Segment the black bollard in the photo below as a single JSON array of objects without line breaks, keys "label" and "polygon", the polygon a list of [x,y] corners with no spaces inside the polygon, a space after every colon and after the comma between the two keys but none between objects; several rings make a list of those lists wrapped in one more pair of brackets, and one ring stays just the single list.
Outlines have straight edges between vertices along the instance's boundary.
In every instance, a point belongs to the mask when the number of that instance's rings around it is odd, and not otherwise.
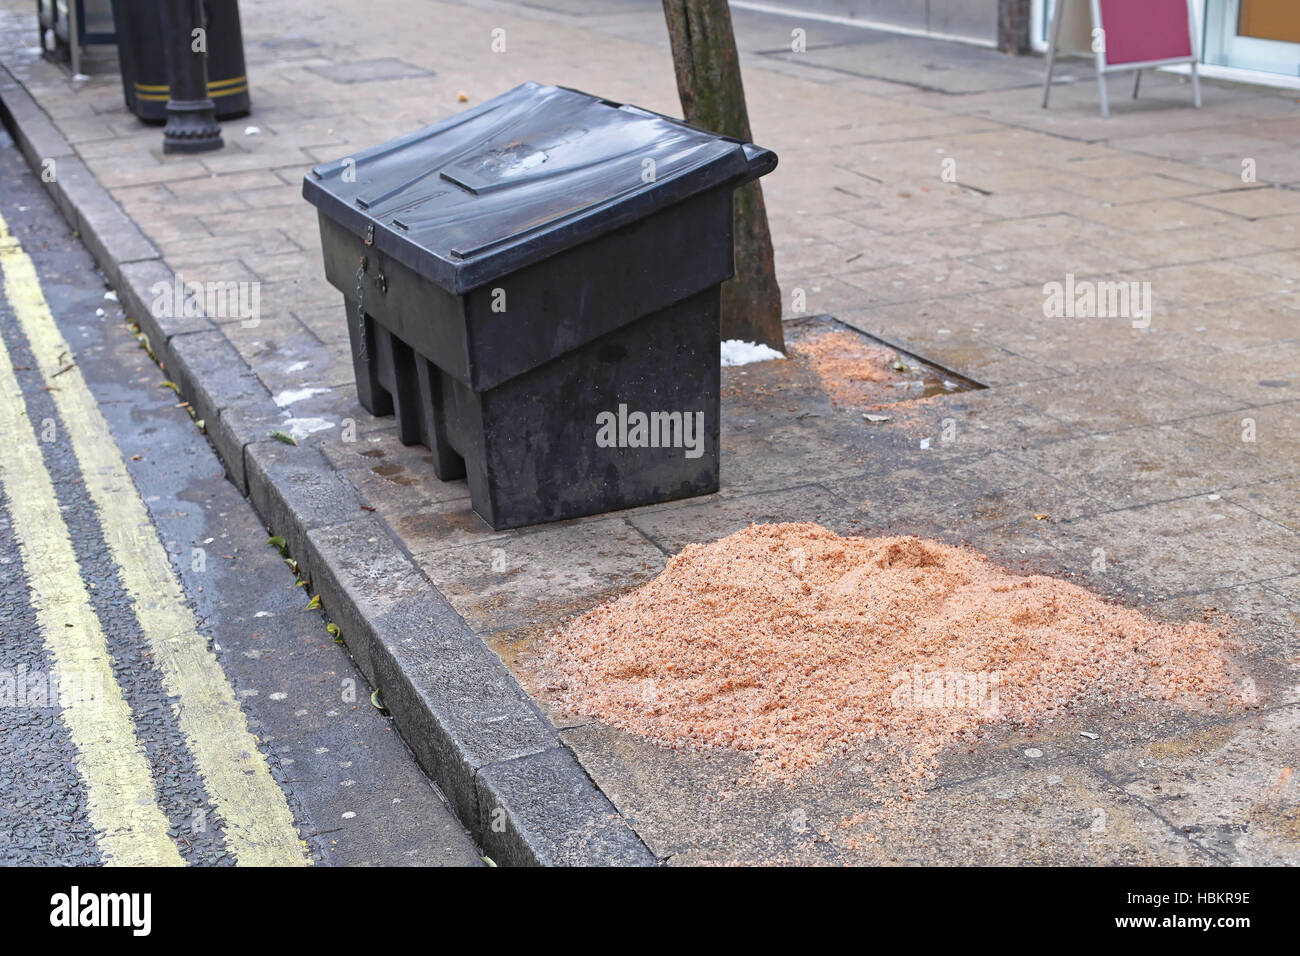
[{"label": "black bollard", "polygon": [[219,149],[224,145],[214,111],[214,105],[207,92],[206,41],[196,50],[195,30],[204,27],[200,0],[164,0],[161,7],[165,51],[168,69],[170,98],[166,106],[167,116],[164,132],[163,153],[194,153]]}]

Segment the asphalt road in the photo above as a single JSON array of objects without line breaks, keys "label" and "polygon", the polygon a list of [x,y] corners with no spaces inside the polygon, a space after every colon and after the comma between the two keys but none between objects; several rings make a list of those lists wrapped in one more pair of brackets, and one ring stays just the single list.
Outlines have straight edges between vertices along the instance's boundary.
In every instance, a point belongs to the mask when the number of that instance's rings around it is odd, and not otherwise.
[{"label": "asphalt road", "polygon": [[143,347],[92,262],[5,134],[0,130],[0,346],[0,759],[0,865],[134,863],[209,865],[477,865],[479,853],[434,786],[423,775],[341,645],[337,644],[250,506],[227,479],[200,428]]}]

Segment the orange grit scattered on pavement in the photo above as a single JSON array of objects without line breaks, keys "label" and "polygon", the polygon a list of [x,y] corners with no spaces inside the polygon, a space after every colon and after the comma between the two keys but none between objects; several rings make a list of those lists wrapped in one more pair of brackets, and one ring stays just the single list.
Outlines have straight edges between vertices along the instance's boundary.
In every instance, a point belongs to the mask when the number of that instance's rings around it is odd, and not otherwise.
[{"label": "orange grit scattered on pavement", "polygon": [[916,537],[845,538],[814,523],[755,525],[711,544],[688,546],[652,581],[569,622],[550,638],[542,660],[557,704],[674,749],[732,748],[753,753],[758,778],[787,779],[876,741],[873,756],[898,755],[910,780],[932,776],[941,750],[955,743],[976,741],[986,729],[1006,721],[1029,727],[1088,701],[1154,700],[1189,709],[1234,705],[1238,698],[1226,659],[1230,636],[1220,624],[1163,622],[1053,576],[1012,574],[974,551]]},{"label": "orange grit scattered on pavement", "polygon": [[868,344],[860,335],[847,331],[835,331],[809,336],[789,345],[789,351],[807,362],[833,403],[853,407],[864,407],[897,401],[902,397],[895,384],[906,380],[893,366],[896,360],[896,354],[889,349]]}]

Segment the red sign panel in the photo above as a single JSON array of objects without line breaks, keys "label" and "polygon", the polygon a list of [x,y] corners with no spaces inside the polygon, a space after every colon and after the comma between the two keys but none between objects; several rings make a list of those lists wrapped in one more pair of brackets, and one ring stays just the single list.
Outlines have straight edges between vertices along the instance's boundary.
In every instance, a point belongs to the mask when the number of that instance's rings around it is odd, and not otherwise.
[{"label": "red sign panel", "polygon": [[1192,53],[1188,0],[1100,0],[1101,26],[1104,31],[1106,63],[1113,65],[1190,57]]}]

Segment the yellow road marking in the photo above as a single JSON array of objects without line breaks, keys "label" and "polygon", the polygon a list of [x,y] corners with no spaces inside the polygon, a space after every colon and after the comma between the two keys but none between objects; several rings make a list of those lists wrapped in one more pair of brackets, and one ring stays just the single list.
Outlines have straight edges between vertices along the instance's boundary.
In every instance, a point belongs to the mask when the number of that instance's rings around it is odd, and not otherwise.
[{"label": "yellow road marking", "polygon": [[[105,638],[87,592],[68,531],[14,372],[7,348],[0,339],[0,433],[6,442],[5,454],[0,457],[0,478],[32,595],[36,617],[56,671],[90,690],[86,695],[75,693],[66,701],[61,714],[77,752],[77,767],[87,789],[87,810],[106,864],[113,865],[183,865],[183,860],[167,832],[170,824],[156,802],[149,765],[136,737],[130,710],[112,671]],[[12,252],[0,238],[0,258],[7,262]]]},{"label": "yellow road marking", "polygon": [[58,372],[57,390],[50,391],[74,451],[106,540],[168,693],[176,698],[177,722],[217,809],[224,820],[227,845],[241,865],[309,865],[284,794],[274,780],[220,664],[197,629],[197,623],[96,402],[75,364],[65,369],[59,355],[72,353],[51,315],[32,261],[15,243],[5,247],[8,227],[0,216],[0,256],[7,295],[46,382]]}]

